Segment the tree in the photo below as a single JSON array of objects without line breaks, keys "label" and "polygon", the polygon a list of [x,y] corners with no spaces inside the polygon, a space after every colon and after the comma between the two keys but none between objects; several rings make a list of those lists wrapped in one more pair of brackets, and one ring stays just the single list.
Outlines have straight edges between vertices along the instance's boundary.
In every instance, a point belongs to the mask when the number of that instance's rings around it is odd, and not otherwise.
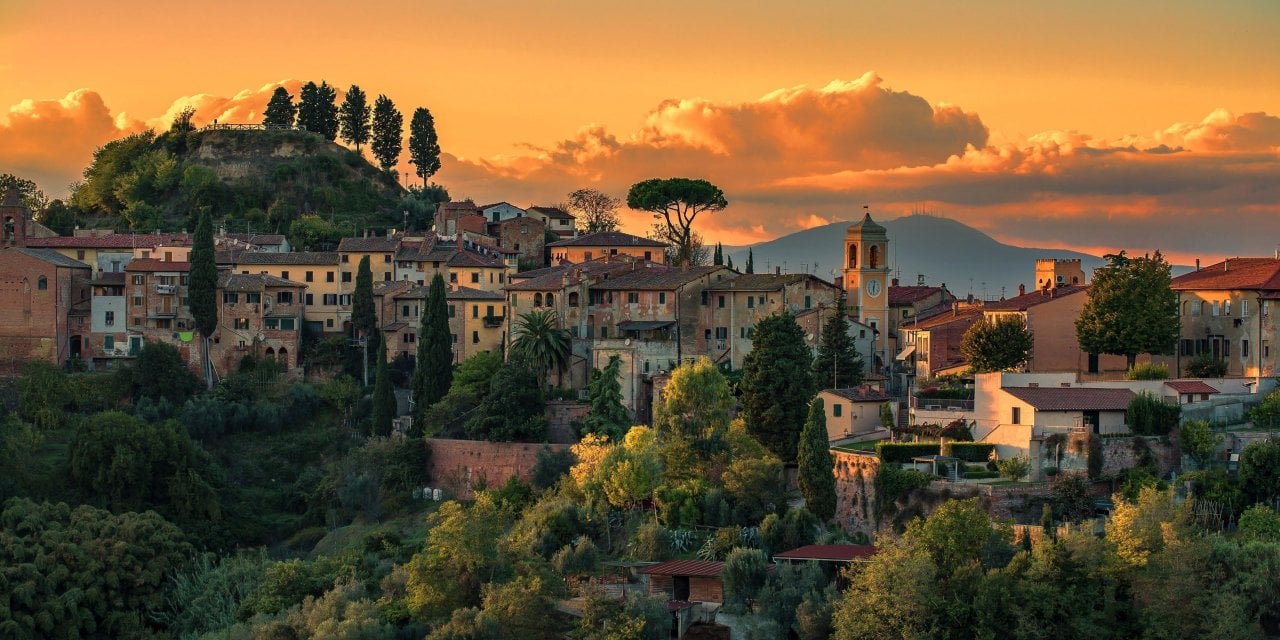
[{"label": "tree", "polygon": [[1243,511],[1239,519],[1237,531],[1238,538],[1243,542],[1263,542],[1273,544],[1280,543],[1280,514],[1264,504],[1257,504]]},{"label": "tree", "polygon": [[751,274],[754,273],[754,267],[753,248],[749,248],[748,253],[747,261],[745,267],[745,273]]},{"label": "tree", "polygon": [[621,200],[595,189],[578,189],[567,195],[569,199],[565,207],[570,212],[574,214],[583,233],[588,234],[592,233],[618,231],[620,222],[617,211],[622,202]]},{"label": "tree", "polygon": [[177,348],[165,342],[147,342],[142,346],[130,371],[131,386],[135,401],[144,398],[155,400],[163,399],[174,407],[180,407],[199,387],[199,382],[188,368]]},{"label": "tree", "polygon": [[661,433],[678,435],[689,438],[705,438],[713,434],[722,433],[728,429],[733,400],[729,382],[710,359],[704,356],[695,361],[683,363],[673,371],[660,400],[655,407],[654,427]]},{"label": "tree", "polygon": [[1025,319],[1021,314],[1001,314],[993,319],[985,317],[972,325],[964,334],[961,344],[961,352],[968,361],[970,369],[975,373],[984,373],[1014,369],[1029,361],[1033,351],[1034,341],[1033,336],[1027,327]]},{"label": "tree", "polygon": [[1173,489],[1160,490],[1153,486],[1147,486],[1140,490],[1137,500],[1132,503],[1119,493],[1113,496],[1114,510],[1106,525],[1106,538],[1115,545],[1118,556],[1128,564],[1139,567],[1144,566],[1152,554],[1160,551],[1171,538],[1166,530],[1168,526],[1178,524],[1185,516],[1186,508],[1192,503],[1188,502],[1181,507],[1175,503]]},{"label": "tree", "polygon": [[339,121],[343,140],[350,144],[354,144],[358,153],[361,146],[369,141],[371,112],[364,92],[356,85],[352,83],[339,109]]},{"label": "tree", "polygon": [[1240,483],[1254,501],[1266,501],[1280,495],[1280,441],[1271,439],[1261,442],[1256,442],[1247,446],[1240,455],[1239,472]]},{"label": "tree", "polygon": [[568,330],[558,327],[558,318],[554,310],[528,312],[521,315],[512,330],[511,356],[524,360],[544,378],[553,369],[558,376],[568,364],[570,353],[570,336]]},{"label": "tree", "polygon": [[322,107],[320,100],[319,88],[313,81],[309,81],[300,88],[299,101],[296,114],[297,118],[297,127],[315,133],[322,133],[324,125]]},{"label": "tree", "polygon": [[629,190],[626,201],[629,208],[649,212],[659,221],[657,226],[662,239],[675,247],[674,264],[688,266],[693,264],[695,247],[692,226],[697,216],[703,212],[716,212],[724,209],[729,204],[720,189],[706,180],[683,178],[655,179],[635,183]]},{"label": "tree", "polygon": [[767,577],[768,561],[761,549],[739,548],[732,550],[725,561],[722,574],[726,612],[746,612],[751,603],[764,585]]},{"label": "tree", "polygon": [[997,464],[997,468],[1003,477],[1012,482],[1017,482],[1028,475],[1030,468],[1030,464],[1028,458],[1023,456],[1014,456],[1016,457],[1007,458],[1000,460]]},{"label": "tree", "polygon": [[209,212],[205,211],[200,214],[192,244],[188,285],[188,303],[195,325],[202,338],[201,356],[206,388],[212,391],[214,382],[214,373],[209,351],[209,340],[218,327],[218,306],[217,297],[218,275],[214,252],[211,218]]},{"label": "tree", "polygon": [[[50,204],[47,197],[33,181],[19,177],[13,174],[5,173],[0,175],[0,199],[11,188],[16,190],[23,205],[34,214],[38,215]],[[99,154],[95,153],[95,157]]]},{"label": "tree", "polygon": [[293,128],[298,108],[294,105],[292,96],[285,87],[281,86],[275,89],[264,112],[262,124],[268,127],[274,127]]},{"label": "tree", "polygon": [[379,95],[373,106],[371,149],[375,159],[384,171],[391,171],[397,163],[402,150],[403,116],[391,100],[384,95]]},{"label": "tree", "polygon": [[487,493],[481,492],[470,509],[454,501],[447,502],[427,518],[428,527],[427,540],[424,550],[414,556],[406,566],[407,579],[405,600],[409,610],[424,619],[441,619],[457,609],[481,605],[482,586],[498,577],[505,569],[497,545],[508,524],[508,518]]},{"label": "tree", "polygon": [[536,442],[545,441],[547,426],[544,410],[544,403],[539,374],[522,360],[514,360],[503,365],[491,379],[488,392],[466,426],[469,437],[496,442]]},{"label": "tree", "polygon": [[420,435],[426,422],[425,417],[427,410],[447,393],[452,380],[452,339],[448,324],[445,286],[441,274],[436,274],[432,280],[424,307],[418,335],[416,361],[412,391],[414,406],[413,429],[415,435]]},{"label": "tree", "polygon": [[1077,339],[1086,353],[1125,355],[1128,369],[1135,367],[1137,353],[1172,355],[1180,333],[1177,298],[1171,287],[1171,268],[1159,251],[1150,257],[1128,258],[1123,252],[1105,256],[1109,263],[1095,269],[1092,282],[1087,294],[1089,298],[1076,322]]},{"label": "tree", "polygon": [[61,426],[65,408],[71,399],[68,388],[66,376],[57,366],[42,360],[32,360],[22,367],[22,376],[17,380],[18,392],[18,415],[24,420],[43,430],[49,430]]},{"label": "tree", "polygon": [[336,139],[339,128],[338,106],[336,104],[336,90],[323,81],[317,91],[319,110],[319,118],[318,123],[320,127],[319,131],[327,140],[332,141]]},{"label": "tree", "polygon": [[411,118],[409,146],[410,161],[416,168],[416,175],[421,178],[425,186],[428,179],[440,169],[440,148],[433,118],[429,110],[424,107],[418,107]]},{"label": "tree", "polygon": [[784,462],[794,462],[800,432],[805,421],[810,401],[815,393],[811,352],[805,343],[803,331],[790,313],[785,311],[757,322],[752,351],[745,357],[741,382],[741,413],[749,432]]},{"label": "tree", "polygon": [[717,242],[713,255],[712,265],[719,266],[724,264],[723,248],[721,243]]},{"label": "tree", "polygon": [[804,498],[806,508],[824,522],[831,520],[835,515],[837,501],[834,474],[834,461],[831,455],[825,417],[825,406],[822,398],[815,398],[811,404],[808,418],[801,432],[797,454],[798,470],[798,482],[801,494]]},{"label": "tree", "polygon": [[1220,378],[1226,376],[1228,368],[1227,363],[1224,359],[1215,357],[1209,353],[1202,353],[1195,356],[1189,360],[1186,366],[1186,373],[1188,377],[1199,378]]},{"label": "tree", "polygon": [[832,315],[823,325],[821,331],[821,339],[814,363],[815,379],[820,387],[830,382],[830,388],[853,388],[862,382],[864,365],[848,332],[849,325],[845,304],[845,297],[842,292]]},{"label": "tree", "polygon": [[357,339],[365,340],[365,350],[361,357],[365,359],[363,384],[368,385],[368,359],[376,356],[381,343],[372,291],[372,275],[369,255],[364,255],[359,263],[352,300],[352,308],[351,323]]},{"label": "tree", "polygon": [[612,355],[604,369],[595,373],[589,386],[591,406],[591,412],[583,421],[584,432],[607,435],[611,440],[619,439],[630,424],[630,414],[622,402],[620,379],[621,359],[616,355]]},{"label": "tree", "polygon": [[372,428],[372,434],[376,436],[387,436],[391,434],[394,419],[398,413],[397,401],[386,356],[385,345],[379,343],[377,351],[377,364],[373,397]]}]

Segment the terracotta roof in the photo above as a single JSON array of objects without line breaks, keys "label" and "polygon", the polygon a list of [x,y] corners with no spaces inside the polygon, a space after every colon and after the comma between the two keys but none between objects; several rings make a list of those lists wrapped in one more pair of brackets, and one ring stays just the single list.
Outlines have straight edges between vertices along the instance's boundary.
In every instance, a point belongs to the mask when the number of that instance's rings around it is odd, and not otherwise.
[{"label": "terracotta roof", "polygon": [[125,271],[156,272],[184,272],[190,270],[190,263],[185,261],[165,261],[153,258],[132,259],[125,267]]},{"label": "terracotta roof", "polygon": [[398,331],[405,328],[410,325],[406,322],[393,322],[382,327],[382,331]]},{"label": "terracotta roof", "polygon": [[1249,290],[1280,291],[1280,258],[1232,258],[1171,279],[1171,289],[1178,290]]},{"label": "terracotta roof", "polygon": [[417,285],[409,280],[396,280],[394,281],[378,281],[373,284],[372,291],[374,295],[379,295],[396,294],[411,289]]},{"label": "terracotta roof", "polygon": [[613,275],[591,285],[591,289],[608,290],[671,290],[720,270],[729,271],[725,266],[705,266],[681,268],[637,261],[635,268]]},{"label": "terracotta roof", "polygon": [[218,288],[230,291],[262,291],[269,287],[305,287],[304,284],[265,274],[224,274],[219,277]]},{"label": "terracotta roof", "polygon": [[336,265],[340,262],[338,252],[251,252],[247,251],[231,256],[231,260],[240,265]]},{"label": "terracotta roof", "polygon": [[603,246],[610,247],[657,247],[666,248],[666,244],[658,241],[617,231],[609,231],[581,235],[569,239],[552,242],[545,246],[552,247],[582,246],[587,247]]},{"label": "terracotta roof", "polygon": [[928,330],[946,326],[955,323],[962,323],[970,326],[983,316],[983,308],[974,306],[957,309],[954,313],[938,313],[914,322],[904,323],[901,328],[905,330]]},{"label": "terracotta roof", "polygon": [[393,237],[349,237],[342,238],[338,246],[338,252],[389,252],[396,251],[401,241]]},{"label": "terracotta roof", "polygon": [[[604,277],[607,273],[610,277],[632,270],[632,262],[617,260],[606,261],[601,259],[581,263],[560,265],[515,274],[509,280],[506,290],[511,291],[557,291],[564,288],[564,276],[576,272],[589,279],[594,280]],[[637,268],[643,268],[638,265],[655,265],[655,263],[647,263],[643,261],[636,261]]]},{"label": "terracotta roof", "polygon": [[926,298],[934,294],[945,291],[942,287],[926,286],[890,286],[888,289],[888,300],[890,305],[901,305],[910,304]]},{"label": "terracotta roof", "polygon": [[1217,389],[1200,380],[1170,380],[1165,382],[1165,385],[1171,388],[1180,394],[1214,394],[1221,393]]},{"label": "terracotta roof", "polygon": [[125,249],[154,247],[160,245],[170,245],[189,246],[191,242],[190,234],[176,233],[142,234],[113,234],[98,236],[61,236],[41,238],[26,238],[27,246],[35,248],[80,248],[107,249],[116,248]]},{"label": "terracotta roof", "polygon": [[481,205],[477,205],[477,209],[482,211],[490,208],[502,205],[506,205],[519,210],[523,211],[524,209],[505,201],[501,201],[499,202],[492,203]]},{"label": "terracotta roof", "polygon": [[89,265],[66,256],[51,249],[24,247],[17,247],[16,250],[30,257],[38,259],[55,265],[60,267],[79,268],[90,269]]},{"label": "terracotta roof", "polygon": [[707,287],[712,291],[777,291],[787,285],[811,279],[829,287],[835,287],[824,280],[810,274],[741,274],[732,279],[719,282]]},{"label": "terracotta roof", "polygon": [[1038,290],[1003,300],[985,303],[984,311],[1024,311],[1031,307],[1082,292],[1087,291],[1088,285],[1069,285],[1047,290]]},{"label": "terracotta roof", "polygon": [[460,267],[475,267],[502,268],[506,266],[502,260],[484,255],[473,251],[465,251],[455,250],[453,254],[447,260],[449,266]]},{"label": "terracotta roof", "polygon": [[526,212],[535,212],[550,218],[570,219],[571,220],[576,219],[572,215],[560,208],[551,206],[531,206],[526,208]]},{"label": "terracotta roof", "polygon": [[1129,389],[1094,388],[1078,387],[1003,387],[1002,390],[1029,404],[1037,410],[1046,411],[1081,411],[1085,410],[1118,411],[1126,410],[1134,395]]},{"label": "terracotta roof", "polygon": [[462,286],[455,285],[446,290],[446,299],[452,300],[456,299],[461,300],[504,300],[505,296],[501,293],[488,291]]},{"label": "terracotta roof", "polygon": [[461,202],[447,202],[437,204],[437,211],[446,210],[477,211],[478,209],[474,203],[467,201],[463,201]]},{"label": "terracotta roof", "polygon": [[856,388],[828,389],[824,389],[823,392],[832,394],[854,402],[881,402],[891,400],[891,396],[879,390],[858,387]]},{"label": "terracotta roof", "polygon": [[697,560],[670,560],[641,568],[637,573],[649,575],[664,575],[702,577],[719,577],[725,567],[723,562]]},{"label": "terracotta roof", "polygon": [[775,555],[774,559],[832,561],[847,562],[859,559],[869,558],[877,553],[876,547],[872,545],[840,544],[833,544],[829,545],[807,545]]}]

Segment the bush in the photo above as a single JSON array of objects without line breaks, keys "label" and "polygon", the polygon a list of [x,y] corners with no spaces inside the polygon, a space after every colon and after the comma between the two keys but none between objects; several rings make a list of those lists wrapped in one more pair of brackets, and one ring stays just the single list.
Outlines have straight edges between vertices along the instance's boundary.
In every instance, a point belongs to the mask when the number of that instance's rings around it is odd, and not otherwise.
[{"label": "bush", "polygon": [[1177,405],[1167,403],[1150,392],[1144,391],[1135,396],[1130,402],[1126,414],[1126,421],[1134,434],[1141,435],[1165,435],[1178,426],[1181,412],[1181,408]]},{"label": "bush", "polygon": [[883,464],[877,474],[874,482],[876,491],[876,515],[886,515],[892,512],[898,499],[914,490],[928,486],[932,479],[932,475],[916,470],[905,470],[889,464]]},{"label": "bush", "polygon": [[1125,380],[1163,380],[1170,378],[1170,371],[1168,365],[1160,363],[1144,363],[1136,365],[1126,373]]},{"label": "bush", "polygon": [[1087,467],[1089,479],[1097,478],[1101,476],[1105,461],[1105,456],[1102,444],[1102,439],[1095,435],[1091,435],[1088,440],[1087,459]]},{"label": "bush", "polygon": [[949,455],[966,462],[983,463],[987,462],[990,458],[992,453],[995,449],[995,445],[988,443],[966,442],[950,442],[942,447],[943,455]]},{"label": "bush", "polygon": [[1200,378],[1219,378],[1225,376],[1227,372],[1227,365],[1225,360],[1215,358],[1211,355],[1206,353],[1195,357],[1187,364],[1187,375],[1191,377]]},{"label": "bush", "polygon": [[1030,468],[1029,458],[1021,456],[1000,460],[997,464],[1000,474],[1007,479],[1013,482],[1017,482],[1028,475]]},{"label": "bush", "polygon": [[727,555],[722,574],[724,593],[724,608],[730,612],[745,612],[766,582],[768,561],[763,551],[756,549],[735,548]]},{"label": "bush", "polygon": [[914,457],[934,455],[939,455],[941,450],[941,443],[879,443],[876,448],[878,456],[883,463],[910,463]]},{"label": "bush", "polygon": [[670,532],[658,522],[650,520],[640,526],[630,540],[628,546],[628,557],[634,560],[656,562],[670,559],[673,555]]},{"label": "bush", "polygon": [[1275,426],[1280,416],[1280,390],[1272,392],[1249,412],[1250,419],[1254,424],[1254,426],[1270,428]]}]

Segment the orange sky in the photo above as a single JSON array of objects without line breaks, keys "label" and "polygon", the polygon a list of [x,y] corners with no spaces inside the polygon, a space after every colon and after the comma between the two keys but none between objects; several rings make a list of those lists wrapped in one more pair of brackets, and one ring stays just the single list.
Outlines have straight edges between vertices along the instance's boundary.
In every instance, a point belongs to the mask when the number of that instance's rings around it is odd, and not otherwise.
[{"label": "orange sky", "polygon": [[[856,213],[865,202],[887,218],[923,205],[1016,243],[1082,247],[1119,246],[1211,255],[1270,253],[1280,228],[1280,3],[1270,0],[1206,3],[1196,1],[1035,3],[875,2],[702,3],[498,2],[334,2],[108,3],[0,0],[0,170],[35,178],[49,193],[60,194],[104,141],[142,126],[164,126],[164,115],[191,100],[205,117],[256,118],[274,83],[323,79],[341,88],[355,82],[371,95],[386,93],[407,113],[420,104],[432,108],[447,157],[438,178],[456,198],[552,202],[578,186],[596,186],[620,195],[635,180],[664,175],[706,176],[724,188],[732,207],[704,223],[707,237],[729,243],[751,242]],[[1249,232],[1207,236],[1202,229],[1212,219]],[[631,230],[644,228],[643,215],[626,218]]]}]

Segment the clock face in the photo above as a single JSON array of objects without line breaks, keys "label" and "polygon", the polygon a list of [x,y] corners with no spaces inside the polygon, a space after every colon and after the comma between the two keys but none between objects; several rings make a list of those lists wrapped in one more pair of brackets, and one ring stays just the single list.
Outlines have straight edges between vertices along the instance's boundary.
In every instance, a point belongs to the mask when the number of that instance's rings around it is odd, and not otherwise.
[{"label": "clock face", "polygon": [[871,297],[877,297],[881,290],[881,285],[879,281],[875,279],[866,281],[865,288],[866,293]]}]

